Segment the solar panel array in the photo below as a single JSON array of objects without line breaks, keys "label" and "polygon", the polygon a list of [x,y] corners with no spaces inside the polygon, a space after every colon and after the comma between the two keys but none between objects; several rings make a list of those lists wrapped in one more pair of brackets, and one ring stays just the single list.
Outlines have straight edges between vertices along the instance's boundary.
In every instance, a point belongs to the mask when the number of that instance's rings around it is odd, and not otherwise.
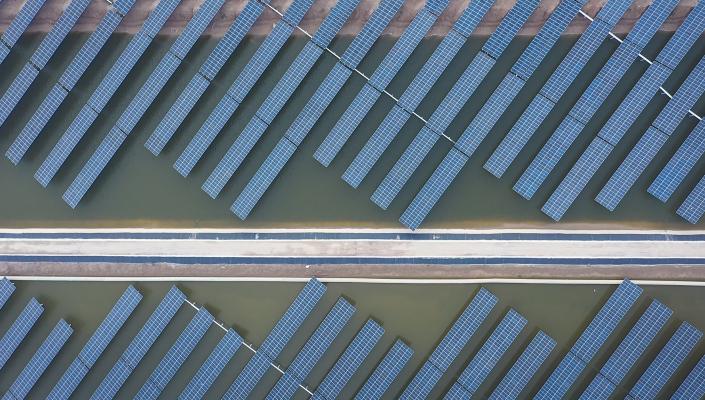
[{"label": "solar panel array", "polygon": [[25,30],[32,21],[37,13],[45,3],[45,0],[27,0],[23,5],[19,12],[15,16],[10,24],[0,37],[0,64],[2,63]]},{"label": "solar panel array", "polygon": [[52,330],[14,381],[6,393],[5,398],[11,396],[16,399],[22,399],[27,397],[33,387],[73,333],[73,330],[67,322],[61,319]]},{"label": "solar panel array", "polygon": [[[232,171],[236,170],[255,144],[263,135],[276,116],[313,67],[333,38],[350,16],[357,5],[358,0],[339,1],[325,19],[312,39],[305,46],[260,107],[232,146],[240,154],[234,157],[238,160]],[[194,166],[181,156],[174,166],[181,171],[182,175]]]},{"label": "solar panel array", "polygon": [[[433,25],[438,16],[431,11],[429,2],[414,18],[385,57],[345,111],[323,141],[319,146],[314,155],[323,165],[328,165],[354,132],[394,77],[405,63]],[[447,1],[443,6],[447,6]]]},{"label": "solar panel array", "polygon": [[66,372],[62,376],[50,393],[48,398],[54,400],[69,398],[115,336],[122,327],[142,299],[142,295],[133,286],[129,286],[122,295],[85,345]]},{"label": "solar panel array", "polygon": [[214,320],[212,315],[202,306],[197,312],[167,352],[139,391],[137,397],[141,399],[157,399],[161,393],[171,380],[189,355],[198,344]]},{"label": "solar panel array", "polygon": [[44,38],[27,63],[22,71],[16,78],[0,100],[0,126],[4,123],[19,101],[24,95],[31,85],[37,76],[39,71],[43,69],[56,50],[78,19],[88,5],[91,0],[72,0],[48,33]]},{"label": "solar panel array", "polygon": [[705,58],[703,58],[690,73],[683,84],[679,88],[673,97],[661,111],[654,121],[600,191],[595,200],[609,210],[614,210],[654,158],[698,99],[705,91]]},{"label": "solar panel array", "polygon": [[267,396],[267,399],[276,400],[292,398],[299,387],[304,381],[337,336],[342,330],[354,313],[356,309],[351,304],[341,297],[329,312],[321,323],[304,345],[289,366],[282,377],[279,379]]},{"label": "solar panel array", "polygon": [[355,400],[372,400],[381,398],[388,390],[391,385],[409,361],[413,354],[413,350],[401,340],[397,339],[393,345],[368,378],[365,383],[355,396]]},{"label": "solar panel array", "polygon": [[677,214],[693,224],[697,224],[705,213],[705,175],[697,184],[687,197],[686,199],[677,210]]},{"label": "solar panel array", "polygon": [[558,128],[551,136],[514,186],[514,190],[526,199],[531,199],[573,142],[577,137],[638,56],[650,39],[656,32],[678,2],[673,0],[661,0],[656,2],[643,13],[638,22],[583,93],[578,101],[571,109],[568,116],[563,120]]},{"label": "solar panel array", "polygon": [[[495,30],[440,104],[434,111],[425,126],[408,147],[389,173],[372,199],[382,208],[386,208],[385,201],[380,201],[381,197],[393,197],[393,178],[403,179],[406,167],[412,172],[418,165],[475,91],[494,65],[496,60],[501,54],[538,5],[538,0],[524,0],[516,3]],[[393,136],[386,133],[375,133],[356,156],[342,176],[343,180],[356,189],[382,155]],[[386,129],[384,123],[377,129]],[[396,134],[399,130],[391,131]]]},{"label": "solar panel array", "polygon": [[325,399],[336,399],[349,381],[373,349],[384,334],[384,329],[375,321],[369,319],[353,339],[317,388],[315,394]]},{"label": "solar panel array", "polygon": [[[278,53],[283,47],[308,9],[312,4],[314,0],[295,0],[289,7],[283,17],[283,22],[278,23],[262,43],[244,68],[239,74],[217,106],[186,147],[174,164],[174,168],[183,176],[187,176],[225,126],[229,119],[233,116],[240,105]],[[239,138],[246,141],[251,140],[245,131]]]},{"label": "solar panel array", "polygon": [[[332,69],[280,140],[279,144],[267,158],[232,205],[231,209],[239,218],[245,218],[307,135],[332,101],[345,84],[352,73],[404,2],[397,0],[382,1]],[[238,151],[238,140],[229,149],[201,188],[214,199],[232,176],[244,157],[243,151]],[[251,138],[255,141],[248,143],[239,143],[249,150],[258,138]]]},{"label": "solar panel array", "polygon": [[6,278],[3,277],[0,281],[0,310],[11,296],[15,289],[14,284]]},{"label": "solar panel array", "polygon": [[179,399],[186,399],[203,398],[208,390],[219,375],[241,346],[243,342],[241,337],[232,329],[228,329],[227,331],[212,351],[209,356],[180,394]]},{"label": "solar panel array", "polygon": [[598,133],[592,144],[588,147],[544,205],[542,210],[553,219],[557,221],[562,217],[578,196],[628,130],[634,123],[674,70],[658,61],[667,59],[668,65],[678,65],[705,28],[705,4],[701,4],[690,12],[688,16],[660,53],[655,63],[651,64],[624,100]]},{"label": "solar panel array", "polygon": [[705,394],[705,356],[703,356],[697,364],[691,371],[683,382],[678,388],[671,398],[673,400],[684,400],[702,398]]},{"label": "solar panel array", "polygon": [[185,295],[176,287],[172,286],[145,324],[140,330],[113,366],[91,397],[91,399],[95,400],[107,398],[113,398],[118,392],[133,370],[137,368],[141,360],[171,320],[186,299]]},{"label": "solar panel array", "polygon": [[563,397],[569,390],[606,341],[612,334],[620,322],[638,299],[643,290],[628,280],[624,280],[612,294],[600,310],[543,385],[535,397],[537,400]]},{"label": "solar panel array", "polygon": [[497,400],[518,399],[523,391],[548,357],[556,345],[556,341],[542,331],[539,331],[499,383],[495,388],[489,397],[489,400]]},{"label": "solar panel array", "polygon": [[46,187],[92,124],[93,122],[122,83],[178,4],[180,0],[161,0],[144,23],[141,30],[133,37],[118,59],[94,91],[89,99],[67,130],[61,137],[35,174],[35,178],[42,186]]},{"label": "solar panel array", "polygon": [[12,324],[3,335],[0,341],[0,370],[1,370],[24,339],[44,311],[43,306],[33,297]]}]

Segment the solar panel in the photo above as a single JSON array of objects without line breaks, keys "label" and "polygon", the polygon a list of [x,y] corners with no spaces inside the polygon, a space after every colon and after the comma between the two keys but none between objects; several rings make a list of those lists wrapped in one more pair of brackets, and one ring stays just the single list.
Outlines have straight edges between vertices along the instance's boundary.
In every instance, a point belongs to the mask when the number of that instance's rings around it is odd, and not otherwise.
[{"label": "solar panel", "polygon": [[656,399],[660,392],[683,362],[689,355],[701,338],[703,334],[698,330],[687,322],[683,322],[642,375],[628,394],[634,398],[647,400]]},{"label": "solar panel", "polygon": [[688,174],[705,152],[705,121],[701,121],[688,136],[656,178],[648,188],[648,192],[661,201],[666,202],[680,185]]},{"label": "solar panel", "polygon": [[[8,329],[0,340],[0,371],[27,335],[43,312],[43,307],[36,299],[32,298],[28,303],[23,310]],[[9,282],[5,278],[1,282]],[[14,286],[10,286],[12,287],[14,291]]]},{"label": "solar panel", "polygon": [[462,35],[467,38],[471,35],[482,20],[486,13],[492,6],[495,2],[492,0],[480,0],[473,2],[471,2],[461,15],[454,23],[452,26],[452,30]]},{"label": "solar panel", "polygon": [[572,167],[567,175],[561,182],[558,187],[543,206],[541,210],[555,221],[559,221],[585,187],[589,181],[609,155],[614,147],[599,137],[595,137],[588,147],[581,155],[577,162]]},{"label": "solar panel", "polygon": [[57,324],[52,330],[17,377],[10,387],[7,393],[17,398],[25,398],[47,368],[72,334],[73,330],[69,324],[62,319]]},{"label": "solar panel", "polygon": [[318,148],[317,152],[330,153],[324,158],[332,160],[362,121],[381,94],[401,68],[435,22],[436,16],[429,11],[427,2],[427,7],[421,10],[412,21],[392,48],[357,95],[333,128]]},{"label": "solar panel", "polygon": [[121,16],[125,16],[130,10],[134,4],[135,0],[117,0],[111,4],[113,5],[113,6]]},{"label": "solar panel", "polygon": [[0,39],[0,63],[10,54],[10,50],[4,42]]},{"label": "solar panel", "polygon": [[676,391],[671,398],[673,400],[685,400],[702,398],[705,394],[705,356],[703,356]]},{"label": "solar panel", "polygon": [[616,389],[615,385],[602,375],[598,373],[588,386],[583,392],[579,398],[581,400],[591,400],[608,399],[610,396]]},{"label": "solar panel", "polygon": [[15,287],[13,283],[5,277],[0,280],[0,310],[11,296],[15,289]]},{"label": "solar panel", "polygon": [[172,45],[169,51],[176,56],[183,60],[198,39],[211,22],[215,15],[220,9],[225,0],[205,0],[197,10],[194,15]]},{"label": "solar panel", "polygon": [[[45,0],[27,0],[23,5],[19,12],[15,16],[11,23],[0,37],[0,41],[5,44],[8,48],[12,48],[34,18],[37,13],[45,3]],[[4,59],[4,57],[0,59],[0,64]]]},{"label": "solar panel", "polygon": [[62,196],[63,200],[72,208],[75,208],[110,160],[119,149],[126,138],[125,133],[116,126],[111,130],[98,147]]},{"label": "solar panel", "polygon": [[181,393],[178,399],[199,399],[204,397],[215,380],[242,345],[242,339],[234,330],[229,329],[216,346],[191,380]]},{"label": "solar panel", "polygon": [[482,50],[494,59],[498,59],[509,44],[539,4],[539,0],[522,0],[516,2],[515,6],[513,6],[505,16],[497,27],[495,31],[484,44]]},{"label": "solar panel", "polygon": [[705,176],[698,183],[678,209],[676,213],[694,225],[700,220],[705,212]]},{"label": "solar panel", "polygon": [[27,63],[13,81],[0,100],[0,125],[4,123],[29,88],[39,72],[37,68],[30,63]]},{"label": "solar panel", "polygon": [[158,4],[143,23],[142,30],[144,33],[153,39],[158,34],[162,27],[168,19],[180,2],[180,0],[160,0]]},{"label": "solar panel", "polygon": [[284,136],[278,143],[262,164],[255,174],[231,206],[230,210],[237,215],[240,219],[245,220],[259,200],[294,153],[297,147]]},{"label": "solar panel", "polygon": [[90,369],[80,361],[77,357],[70,365],[53,388],[49,395],[47,396],[47,400],[51,400],[68,399],[88,373]]},{"label": "solar panel", "polygon": [[261,351],[257,351],[252,357],[227,391],[223,397],[225,399],[243,399],[247,398],[255,387],[259,382],[270,367],[272,362],[267,355]]},{"label": "solar panel", "polygon": [[538,400],[561,398],[567,393],[586,367],[586,363],[578,358],[569,351],[563,358],[559,364],[542,386],[534,398]]},{"label": "solar panel", "polygon": [[92,399],[101,399],[114,397],[120,389],[131,373],[138,365],[144,356],[176,313],[186,299],[185,295],[175,286],[172,286],[145,324],[140,330],[122,354],[107,376],[103,380],[100,385],[93,394]]},{"label": "solar panel", "polygon": [[457,381],[465,388],[468,393],[474,394],[490,373],[526,325],[527,321],[524,317],[512,309],[509,311],[494,330],[491,335],[473,357],[471,361],[463,371]]},{"label": "solar panel", "polygon": [[203,306],[197,312],[159,363],[136,396],[141,399],[156,399],[169,383],[193,350],[198,344],[214,320],[211,314]]},{"label": "solar panel", "polygon": [[317,388],[315,392],[327,399],[333,399],[337,398],[343,389],[372,350],[384,334],[384,329],[377,323],[370,318],[354,338]]},{"label": "solar panel", "polygon": [[327,48],[332,40],[348,19],[360,1],[357,0],[340,0],[332,9],[325,18],[310,41],[321,48]]},{"label": "solar panel", "polygon": [[472,397],[471,395],[463,386],[456,382],[451,387],[446,393],[443,398],[443,400],[461,400],[468,399]]},{"label": "solar panel", "polygon": [[34,64],[39,69],[44,68],[47,63],[88,5],[91,0],[72,0],[52,27],[48,34],[43,39],[39,46],[30,58],[30,63]]},{"label": "solar panel", "polygon": [[690,12],[686,18],[669,41],[657,56],[655,61],[673,70],[677,68],[684,54],[691,48],[693,44],[700,36],[705,25],[705,5],[697,4]]},{"label": "solar panel", "polygon": [[331,344],[344,327],[355,312],[355,308],[343,298],[339,298],[336,303],[301,349],[284,374],[269,393],[266,399],[279,400],[287,398],[292,398],[299,387],[303,382]]},{"label": "solar panel", "polygon": [[682,120],[700,97],[705,91],[705,62],[705,58],[701,58],[698,64],[692,70],[684,82],[678,89],[673,97],[661,111],[652,124],[655,127],[667,135],[671,136]]},{"label": "solar panel", "polygon": [[348,47],[341,57],[340,62],[351,69],[355,69],[391,20],[401,7],[404,2],[401,0],[382,0],[355,38]]},{"label": "solar panel", "polygon": [[404,390],[400,397],[400,400],[422,399],[427,398],[430,393],[444,374],[440,371],[430,362],[428,361],[423,364],[421,369],[417,372],[411,381]]},{"label": "solar panel", "polygon": [[391,348],[380,362],[362,387],[355,396],[355,400],[373,400],[380,399],[386,392],[413,355],[413,350],[401,340],[397,339]]},{"label": "solar panel", "polygon": [[523,390],[539,369],[548,357],[556,344],[554,340],[542,331],[539,331],[534,337],[527,347],[505,375],[489,397],[490,400],[495,400],[518,399]]},{"label": "solar panel", "polygon": [[644,12],[627,36],[625,40],[633,43],[639,46],[644,47],[678,3],[678,0],[663,0],[659,1],[654,1]]}]

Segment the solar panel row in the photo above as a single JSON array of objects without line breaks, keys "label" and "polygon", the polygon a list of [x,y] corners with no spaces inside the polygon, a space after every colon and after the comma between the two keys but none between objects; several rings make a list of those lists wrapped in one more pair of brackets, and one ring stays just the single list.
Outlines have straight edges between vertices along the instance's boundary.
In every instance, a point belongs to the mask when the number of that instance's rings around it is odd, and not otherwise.
[{"label": "solar panel row", "polygon": [[223,399],[246,399],[268,370],[270,368],[272,361],[268,356],[261,351],[257,351],[250,359],[244,368],[239,374],[233,383],[224,394]]},{"label": "solar panel row", "polygon": [[695,188],[690,193],[678,209],[676,213],[691,223],[695,224],[699,222],[705,212],[705,175],[697,184]]},{"label": "solar panel row", "polygon": [[151,374],[138,393],[136,398],[145,399],[157,399],[161,393],[168,384],[196,346],[200,341],[214,320],[213,316],[202,306],[187,325]]},{"label": "solar panel row", "polygon": [[524,328],[527,322],[525,318],[514,310],[510,309],[482,346],[477,352],[457,380],[467,392],[473,395],[484,381]]},{"label": "solar panel row", "polygon": [[44,372],[62,348],[73,332],[73,330],[67,322],[61,319],[52,330],[11,385],[6,395],[11,395],[18,399],[26,398],[29,393]]},{"label": "solar panel row", "polygon": [[518,399],[528,384],[548,357],[557,343],[549,336],[542,331],[539,331],[499,383],[490,395],[489,400],[499,400]]},{"label": "solar panel row", "polygon": [[514,7],[511,8],[497,27],[495,31],[488,39],[483,46],[482,50],[494,59],[498,59],[517,33],[535,10],[539,3],[539,0],[521,0],[516,2]]},{"label": "solar panel row", "polygon": [[179,400],[194,399],[199,399],[204,397],[211,386],[228,363],[242,345],[242,339],[233,329],[228,330],[212,351],[209,356],[196,373],[188,384],[183,390],[179,396]]},{"label": "solar panel row", "polygon": [[426,34],[436,21],[436,15],[429,10],[428,5],[418,13],[377,68],[329,133],[316,151],[319,156],[314,155],[317,159],[332,160],[354,132],[394,77],[405,63]]},{"label": "solar panel row", "polygon": [[54,387],[47,397],[48,400],[68,399],[88,373],[90,369],[82,363],[80,359],[76,358],[69,366]]},{"label": "solar panel row", "polygon": [[0,310],[11,296],[15,289],[15,287],[13,283],[4,276],[0,281]]},{"label": "solar panel row", "polygon": [[671,400],[683,400],[703,398],[705,395],[705,356],[703,356],[679,387],[671,398]]},{"label": "solar panel row", "polygon": [[28,303],[23,310],[4,334],[0,340],[0,371],[24,339],[32,328],[43,312],[43,306],[33,297]]},{"label": "solar panel row", "polygon": [[0,63],[2,63],[9,52],[34,18],[37,13],[45,3],[45,0],[28,0],[23,5],[19,12],[15,16],[10,24],[0,37],[0,47],[4,47],[7,51],[3,52],[0,58]]},{"label": "solar panel row", "polygon": [[0,99],[0,126],[5,122],[31,85],[39,73],[39,69],[32,64],[28,62],[18,74]]},{"label": "solar panel row", "polygon": [[292,398],[299,387],[304,381],[337,336],[342,330],[354,313],[356,309],[352,305],[343,298],[339,298],[335,304],[318,327],[300,350],[283,375],[269,393],[267,399],[275,400]]},{"label": "solar panel row", "polygon": [[343,389],[382,337],[384,333],[384,329],[375,321],[369,319],[353,339],[317,388],[315,392],[317,395],[329,400],[337,399]]},{"label": "solar panel row", "polygon": [[246,2],[248,3],[231,25],[226,33],[183,91],[172,106],[145,144],[146,148],[155,155],[159,155],[186,117],[196,104],[224,64],[235,52],[239,44],[263,11],[264,5],[259,1],[254,0]]},{"label": "solar panel row", "polygon": [[355,400],[375,400],[379,399],[386,393],[393,382],[406,365],[413,355],[413,350],[401,340],[397,339],[393,345],[368,378],[365,383],[355,396]]},{"label": "solar panel row", "polygon": [[543,384],[534,399],[546,399],[563,398],[580,376],[587,366],[587,364],[572,353],[568,351],[563,357],[558,365],[553,371],[547,380]]},{"label": "solar panel row", "polygon": [[113,398],[150,348],[157,339],[176,313],[186,299],[185,295],[175,286],[172,286],[169,291],[165,296],[144,325],[136,335],[90,398],[94,400],[109,398]]},{"label": "solar panel row", "polygon": [[407,400],[427,398],[431,392],[441,379],[444,373],[440,371],[431,363],[427,361],[415,375],[411,382],[408,384],[399,398],[402,400]]}]

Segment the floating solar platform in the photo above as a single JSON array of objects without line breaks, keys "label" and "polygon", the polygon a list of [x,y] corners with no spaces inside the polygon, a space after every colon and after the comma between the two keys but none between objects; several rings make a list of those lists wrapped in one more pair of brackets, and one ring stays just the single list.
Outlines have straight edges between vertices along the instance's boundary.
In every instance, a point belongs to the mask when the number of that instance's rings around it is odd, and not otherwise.
[{"label": "floating solar platform", "polygon": [[457,381],[466,391],[472,395],[474,394],[509,348],[527,324],[527,320],[511,308],[495,329],[487,340],[473,357],[469,364],[463,371]]},{"label": "floating solar platform", "polygon": [[186,117],[196,104],[227,60],[232,56],[245,36],[263,12],[265,5],[256,0],[250,0],[208,57],[201,66],[187,86],[182,92],[145,144],[146,148],[155,155],[159,155]]},{"label": "floating solar platform", "polygon": [[694,225],[699,222],[705,212],[705,175],[690,193],[678,209],[676,213]]},{"label": "floating solar platform", "polygon": [[692,351],[703,336],[702,332],[684,321],[679,327],[639,379],[629,393],[632,398],[637,399],[649,400],[656,399],[661,391],[668,382],[679,367]]},{"label": "floating solar platform", "polygon": [[12,395],[13,398],[18,399],[26,398],[31,390],[72,334],[73,330],[69,324],[62,319],[57,324],[52,330],[17,377],[10,387],[6,395]]},{"label": "floating solar platform", "polygon": [[176,287],[172,286],[145,324],[136,335],[96,390],[92,395],[91,399],[95,400],[114,397],[135,368],[137,367],[144,356],[163,331],[186,299],[185,295]]},{"label": "floating solar platform", "polygon": [[373,349],[384,334],[384,329],[376,322],[370,319],[365,324],[339,358],[320,384],[315,391],[316,395],[321,396],[326,399],[336,399],[352,377]]},{"label": "floating solar platform", "polygon": [[0,281],[0,310],[11,296],[16,288],[13,283],[4,276]]},{"label": "floating solar platform", "polygon": [[557,343],[549,336],[540,330],[534,337],[530,343],[490,395],[488,400],[501,400],[518,399],[521,394],[531,380],[548,357]]},{"label": "floating solar platform", "polygon": [[[318,148],[315,154],[321,154],[318,158],[323,159],[328,165],[357,128],[394,77],[405,63],[436,21],[437,15],[430,11],[431,3],[426,3],[425,7],[416,15],[392,48],[354,99]],[[446,7],[448,2],[444,2],[442,8]]]},{"label": "floating solar platform", "polygon": [[68,367],[47,397],[48,400],[68,399],[89,372],[89,369],[77,357]]},{"label": "floating solar platform", "polygon": [[267,399],[276,400],[288,399],[292,398],[317,363],[350,319],[355,311],[355,307],[341,297],[329,312],[321,323],[304,345],[298,353],[283,375],[277,382],[267,396]]},{"label": "floating solar platform", "polygon": [[406,365],[413,355],[413,350],[402,341],[398,339],[380,362],[362,387],[355,396],[355,400],[376,400],[381,398],[388,390],[391,385]]},{"label": "floating solar platform", "polygon": [[137,394],[137,398],[144,399],[157,399],[186,360],[193,350],[198,344],[214,320],[212,315],[206,309],[202,307],[197,312],[159,363]]},{"label": "floating solar platform", "polygon": [[22,69],[15,78],[0,100],[0,125],[2,125],[7,119],[16,106],[20,101],[33,82],[39,74],[39,69],[30,63],[28,62]]},{"label": "floating solar platform", "polygon": [[681,384],[671,398],[671,400],[679,400],[700,399],[705,396],[705,356],[703,356]]},{"label": "floating solar platform", "polygon": [[609,379],[598,373],[588,386],[583,392],[579,398],[579,400],[596,400],[609,399],[611,395],[616,389],[616,387]]},{"label": "floating solar platform", "polygon": [[423,398],[427,398],[428,396],[440,380],[444,373],[436,368],[432,363],[426,362],[416,374],[410,383],[408,384],[399,398],[402,400],[409,400]]},{"label": "floating solar platform", "polygon": [[272,360],[267,355],[260,351],[258,351],[251,358],[224,395],[222,399],[246,399],[254,389],[271,366]]},{"label": "floating solar platform", "polygon": [[180,400],[203,398],[216,379],[241,346],[243,342],[241,337],[233,330],[229,329],[221,339],[200,368],[179,396]]},{"label": "floating solar platform", "polygon": [[559,364],[549,377],[543,384],[540,390],[535,397],[537,399],[552,399],[556,396],[564,396],[570,389],[580,376],[587,366],[585,362],[578,358],[569,351],[562,359]]},{"label": "floating solar platform", "polygon": [[32,298],[12,324],[4,334],[0,340],[0,371],[3,367],[27,335],[43,312],[43,307],[36,299]]},{"label": "floating solar platform", "polygon": [[44,4],[46,0],[27,0],[23,5],[10,24],[0,37],[0,47],[4,47],[5,51],[0,52],[0,65],[9,53],[9,52],[16,43]]}]

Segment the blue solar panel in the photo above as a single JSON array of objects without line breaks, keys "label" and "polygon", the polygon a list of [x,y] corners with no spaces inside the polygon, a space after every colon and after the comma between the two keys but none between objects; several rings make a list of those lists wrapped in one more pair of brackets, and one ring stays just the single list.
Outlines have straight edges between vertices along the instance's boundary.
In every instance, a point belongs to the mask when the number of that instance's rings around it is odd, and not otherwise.
[{"label": "blue solar panel", "polygon": [[63,200],[72,208],[75,208],[86,193],[98,177],[107,164],[118,150],[126,138],[126,134],[116,126],[111,130],[88,160],[79,173],[62,196]]},{"label": "blue solar panel", "polygon": [[223,4],[225,0],[205,0],[200,6],[194,15],[172,45],[169,51],[176,56],[183,60],[186,56],[192,47],[210,23]]},{"label": "blue solar panel", "polygon": [[[34,325],[43,312],[43,307],[36,299],[32,298],[28,303],[20,314],[4,334],[0,342],[0,371],[6,363]],[[3,281],[10,282],[3,279]]]},{"label": "blue solar panel", "polygon": [[144,22],[142,28],[142,32],[153,38],[158,34],[164,24],[168,19],[180,2],[180,0],[160,0],[159,3]]},{"label": "blue solar panel", "polygon": [[213,317],[206,309],[202,307],[197,312],[159,363],[155,369],[137,394],[137,398],[144,399],[156,399],[165,388],[199,342],[210,326],[213,321]]},{"label": "blue solar panel", "polygon": [[114,398],[124,383],[129,377],[132,372],[133,368],[127,365],[122,358],[118,358],[118,359],[103,380],[100,385],[92,395],[90,400],[98,400]]},{"label": "blue solar panel", "polygon": [[0,40],[0,65],[2,62],[10,53],[10,50],[5,43]]},{"label": "blue solar panel", "polygon": [[4,123],[29,88],[39,72],[37,68],[30,63],[27,63],[13,81],[0,100],[0,126]]},{"label": "blue solar panel", "polygon": [[679,327],[646,370],[641,376],[629,393],[633,398],[648,400],[656,399],[663,388],[668,382],[681,364],[689,355],[704,334],[685,321]]},{"label": "blue solar panel", "polygon": [[517,399],[544,362],[548,357],[556,344],[556,341],[540,330],[535,336],[492,393],[489,398],[491,400],[498,400]]},{"label": "blue solar panel", "polygon": [[271,365],[271,361],[267,355],[260,351],[254,354],[245,367],[229,388],[223,397],[225,399],[246,399],[270,367]]},{"label": "blue solar panel", "polygon": [[312,4],[313,0],[296,0],[290,4],[288,8],[281,19],[294,26],[298,25],[303,18],[305,14]]},{"label": "blue solar panel", "polygon": [[360,0],[340,0],[334,7],[325,18],[310,41],[323,48],[327,48],[332,40],[348,19],[358,4]]},{"label": "blue solar panel", "polygon": [[213,350],[207,359],[181,393],[178,399],[199,399],[204,397],[215,380],[242,345],[242,338],[230,328]]},{"label": "blue solar panel", "polygon": [[89,4],[90,0],[72,0],[55,23],[49,33],[43,39],[39,46],[30,58],[30,62],[40,69],[44,68],[61,43]]},{"label": "blue solar panel", "polygon": [[471,395],[463,386],[456,382],[451,387],[445,395],[444,394],[443,400],[463,400],[468,399],[472,397]]},{"label": "blue solar panel", "polygon": [[44,341],[40,346],[9,388],[8,393],[19,399],[25,398],[47,368],[72,334],[73,330],[69,324],[62,319],[57,324],[52,330]]},{"label": "blue solar panel", "polygon": [[639,358],[665,325],[672,314],[671,310],[659,302],[654,300],[621,342],[602,368],[599,373],[615,384],[620,384]]},{"label": "blue solar panel", "polygon": [[340,62],[351,69],[355,69],[369,50],[373,44],[381,34],[394,16],[402,6],[404,0],[382,0],[367,21],[360,32],[356,35],[353,41],[342,55]]},{"label": "blue solar panel", "polygon": [[555,221],[559,221],[585,187],[589,181],[609,155],[614,147],[599,137],[595,137],[588,147],[581,155],[577,162],[572,167],[567,175],[561,182],[558,187],[543,206],[541,210]]},{"label": "blue solar panel", "polygon": [[[37,13],[44,4],[46,0],[27,0],[23,5],[19,12],[15,16],[11,23],[7,28],[0,38],[2,42],[10,48],[12,48],[34,18]],[[4,60],[0,59],[0,63]]]},{"label": "blue solar panel", "polygon": [[404,225],[412,230],[418,228],[453,180],[468,160],[468,157],[461,152],[452,147],[441,163],[414,198],[412,202],[406,209],[399,220]]},{"label": "blue solar panel", "polygon": [[402,341],[398,339],[384,357],[355,396],[355,400],[376,400],[381,398],[386,392],[413,355],[413,350]]},{"label": "blue solar panel", "polygon": [[705,177],[703,177],[681,205],[677,211],[678,214],[689,222],[695,224],[699,222],[705,212]]},{"label": "blue solar panel", "polygon": [[494,32],[483,46],[482,50],[494,59],[498,59],[509,44],[539,4],[539,0],[518,0],[505,16]]},{"label": "blue solar panel", "polygon": [[255,174],[231,206],[230,210],[237,215],[240,219],[245,220],[259,200],[294,153],[297,147],[284,136],[278,143],[262,164]]},{"label": "blue solar panel", "polygon": [[[452,27],[452,30],[468,38],[471,35],[482,20],[486,13],[492,6],[494,4],[494,0],[480,0],[471,2],[461,15],[455,22]],[[447,34],[450,35],[451,31]]]},{"label": "blue solar panel", "polygon": [[76,358],[69,366],[47,397],[47,400],[52,400],[69,399],[71,395],[85,377],[89,371],[88,367],[82,363],[80,359]]},{"label": "blue solar panel", "polygon": [[443,372],[439,371],[433,364],[427,361],[418,372],[417,372],[412,380],[404,390],[400,397],[400,400],[407,400],[424,399],[428,397],[431,392],[443,375]]},{"label": "blue solar panel", "polygon": [[372,319],[368,320],[333,366],[316,390],[317,394],[322,396],[327,399],[333,399],[337,398],[352,377],[384,334],[384,329]]},{"label": "blue solar panel", "polygon": [[10,297],[14,291],[15,287],[13,283],[4,276],[0,281],[0,310]]},{"label": "blue solar panel", "polygon": [[705,396],[705,356],[703,356],[697,364],[691,371],[683,382],[671,398],[671,400],[679,400],[700,399]]},{"label": "blue solar panel", "polygon": [[579,398],[581,400],[606,400],[610,398],[611,394],[615,391],[616,387],[609,379],[598,373],[588,386],[583,392]]},{"label": "blue solar panel", "polygon": [[296,357],[289,366],[284,374],[269,393],[266,399],[279,400],[287,398],[292,398],[299,387],[307,377],[333,341],[342,330],[354,313],[356,309],[343,298],[339,299],[299,352]]},{"label": "blue solar panel", "polygon": [[118,11],[118,13],[124,16],[128,13],[134,4],[135,0],[116,0],[116,1],[112,3],[113,7]]},{"label": "blue solar panel", "polygon": [[678,89],[673,98],[661,111],[652,124],[655,127],[667,135],[671,136],[682,120],[700,97],[705,91],[705,58],[702,58],[689,74],[685,81]]},{"label": "blue solar panel", "polygon": [[633,43],[644,48],[654,34],[679,2],[678,0],[661,0],[659,1],[654,1],[644,12],[627,36],[625,40]]},{"label": "blue solar panel", "polygon": [[648,192],[661,201],[666,202],[680,185],[693,168],[697,162],[705,152],[705,119],[696,126],[649,187]]},{"label": "blue solar panel", "polygon": [[511,308],[510,310],[494,330],[491,335],[474,356],[468,365],[461,374],[457,381],[471,394],[474,394],[521,332],[527,323],[526,319]]},{"label": "blue solar panel", "polygon": [[664,65],[673,70],[677,68],[682,58],[682,54],[686,53],[692,46],[695,41],[699,38],[705,25],[705,5],[701,4],[697,4],[692,10],[669,41],[656,58],[656,62]]},{"label": "blue solar panel", "polygon": [[569,1],[561,1],[553,11],[540,30],[513,66],[512,65],[511,71],[525,80],[529,78],[553,46],[560,36],[576,15],[586,0],[578,1],[567,0]]},{"label": "blue solar panel", "polygon": [[468,342],[496,304],[498,300],[493,294],[484,288],[481,288],[461,314],[429,357],[428,361],[441,371],[446,372],[448,368]]},{"label": "blue solar panel", "polygon": [[534,398],[538,400],[542,400],[560,398],[564,397],[565,395],[581,374],[586,367],[586,363],[581,360],[570,352],[563,357],[559,364],[546,381]]}]

